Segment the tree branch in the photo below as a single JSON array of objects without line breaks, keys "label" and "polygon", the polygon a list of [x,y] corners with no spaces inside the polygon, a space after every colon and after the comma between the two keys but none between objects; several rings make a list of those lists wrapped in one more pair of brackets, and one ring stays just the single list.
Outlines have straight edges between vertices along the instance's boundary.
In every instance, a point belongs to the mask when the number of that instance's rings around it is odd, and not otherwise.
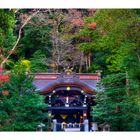
[{"label": "tree branch", "polygon": [[21,37],[22,30],[29,21],[36,15],[41,11],[39,10],[37,10],[37,11],[33,13],[33,14],[29,16],[20,28],[19,30],[18,37],[14,45],[10,51],[10,52],[6,58],[1,62],[0,66],[2,69],[5,62],[6,62],[13,53],[15,50],[16,49]]}]

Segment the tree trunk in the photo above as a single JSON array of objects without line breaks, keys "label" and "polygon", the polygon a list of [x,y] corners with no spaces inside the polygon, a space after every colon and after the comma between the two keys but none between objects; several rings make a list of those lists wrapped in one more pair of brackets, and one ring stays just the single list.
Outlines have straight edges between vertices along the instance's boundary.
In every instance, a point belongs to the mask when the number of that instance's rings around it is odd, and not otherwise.
[{"label": "tree trunk", "polygon": [[6,58],[1,62],[1,65],[4,65],[5,63],[13,53],[15,50],[16,49],[21,37],[22,30],[31,19],[41,11],[39,10],[37,11],[28,17],[21,27],[20,28],[19,30],[17,39],[14,45],[10,51],[10,52]]},{"label": "tree trunk", "polygon": [[82,66],[83,58],[83,54],[82,52],[81,60],[80,60],[79,73],[82,73]]},{"label": "tree trunk", "polygon": [[91,54],[89,52],[88,56],[89,68],[91,65],[91,59],[90,58]]},{"label": "tree trunk", "polygon": [[88,59],[87,55],[85,56],[86,62],[86,72],[88,72]]},{"label": "tree trunk", "polygon": [[126,70],[126,93],[128,97],[129,95],[129,86],[128,88],[129,84],[128,77],[128,72]]}]

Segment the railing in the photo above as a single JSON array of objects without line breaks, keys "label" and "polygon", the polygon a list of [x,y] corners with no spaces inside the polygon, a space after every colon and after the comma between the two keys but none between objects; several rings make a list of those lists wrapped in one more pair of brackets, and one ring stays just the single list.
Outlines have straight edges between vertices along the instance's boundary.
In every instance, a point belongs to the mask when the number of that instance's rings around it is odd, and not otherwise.
[{"label": "railing", "polygon": [[55,131],[65,131],[66,128],[80,128],[80,131],[89,131],[89,123],[88,119],[85,119],[83,123],[60,123],[56,121],[58,120],[54,119],[53,120],[53,125],[52,130]]},{"label": "railing", "polygon": [[60,123],[56,123],[56,127],[57,131],[65,131],[66,129],[73,128],[74,129],[75,127],[76,131],[78,128],[80,131],[84,131],[84,123],[78,123],[74,124],[72,123],[66,124]]}]

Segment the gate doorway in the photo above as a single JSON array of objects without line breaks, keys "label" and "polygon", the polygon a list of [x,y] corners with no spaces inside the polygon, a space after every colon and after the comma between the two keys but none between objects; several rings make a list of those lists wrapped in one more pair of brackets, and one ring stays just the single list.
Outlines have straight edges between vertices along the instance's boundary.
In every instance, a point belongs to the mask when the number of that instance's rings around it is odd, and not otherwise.
[{"label": "gate doorway", "polygon": [[65,131],[73,128],[73,130],[79,131],[83,131],[85,130],[84,125],[85,127],[85,120],[88,120],[88,124],[86,124],[89,128],[90,118],[90,107],[94,102],[94,101],[93,97],[88,94],[83,92],[80,88],[70,87],[72,88],[64,87],[60,87],[54,90],[52,95],[47,97],[46,98],[46,103],[49,103],[49,105],[48,109],[51,115],[51,125],[53,130],[53,120],[56,120],[55,126],[56,125],[55,131]]},{"label": "gate doorway", "polygon": [[82,123],[83,121],[83,110],[74,109],[76,110],[72,109],[68,109],[58,110],[53,109],[55,110],[52,110],[52,115],[54,120],[55,119],[58,121],[56,122],[63,123],[67,123],[65,124],[74,123]]},{"label": "gate doorway", "polygon": [[57,120],[56,126],[56,130],[59,131],[73,130],[78,131],[78,130],[81,131],[83,130],[82,126],[83,122],[83,110],[77,109],[67,109],[59,110],[55,109],[57,110],[54,109],[52,112],[53,119]]},{"label": "gate doorway", "polygon": [[[47,110],[49,113],[49,119],[45,120],[51,125],[49,125],[49,130],[53,130],[50,128],[55,128],[50,124],[55,124],[54,126],[56,126],[56,121],[57,122],[64,125],[66,123],[68,127],[72,126],[71,123],[72,123],[74,127],[76,122],[77,124],[79,123],[90,124],[92,120],[91,119],[90,114],[91,106],[95,106],[95,101],[94,101],[96,93],[97,87],[96,88],[97,83],[100,79],[100,74],[99,72],[95,73],[78,73],[74,72],[72,68],[68,67],[64,69],[64,72],[58,73],[37,73],[34,75],[34,79],[33,83],[38,91],[40,91],[41,95],[45,96],[45,100],[46,104],[48,104]],[[85,126],[85,130],[87,130],[86,128]]]}]

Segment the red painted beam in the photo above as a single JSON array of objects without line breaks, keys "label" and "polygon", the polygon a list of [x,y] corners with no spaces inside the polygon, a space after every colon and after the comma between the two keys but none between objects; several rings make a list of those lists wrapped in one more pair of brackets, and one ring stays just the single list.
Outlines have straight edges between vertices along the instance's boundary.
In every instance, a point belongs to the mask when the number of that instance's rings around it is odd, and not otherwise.
[{"label": "red painted beam", "polygon": [[[54,74],[48,73],[38,73],[40,74],[35,74],[34,77],[35,80],[53,80],[57,79],[57,77],[61,74],[59,73],[55,73],[57,74],[53,73]],[[77,76],[78,75],[80,80],[100,80],[100,76],[97,75],[99,74],[94,73],[96,74],[80,74],[82,73],[78,74],[77,72]]]}]

